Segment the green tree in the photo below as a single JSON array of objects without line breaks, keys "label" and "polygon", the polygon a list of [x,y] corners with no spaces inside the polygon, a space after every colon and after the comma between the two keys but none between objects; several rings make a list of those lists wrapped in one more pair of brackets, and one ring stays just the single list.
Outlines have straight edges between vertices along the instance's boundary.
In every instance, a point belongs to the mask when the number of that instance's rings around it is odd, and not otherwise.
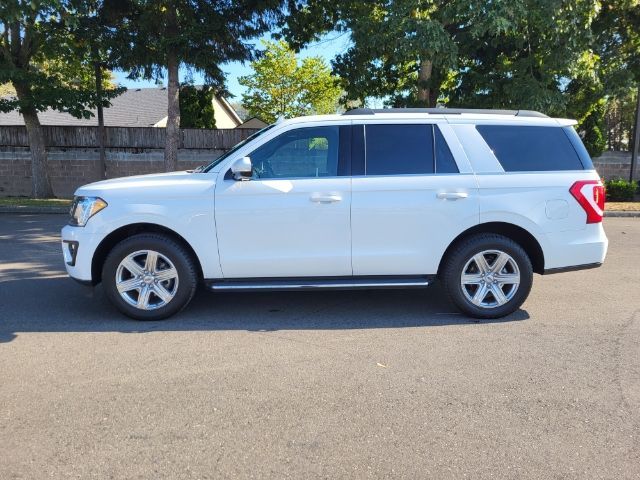
[{"label": "green tree", "polygon": [[633,131],[637,101],[637,91],[635,87],[630,87],[626,94],[622,92],[614,97],[609,98],[606,104],[605,119],[606,131],[607,149],[615,151],[629,151],[633,135]]},{"label": "green tree", "polygon": [[[607,100],[607,110],[610,114],[617,107],[620,122],[615,131],[609,132],[617,136],[617,142],[619,146],[624,142],[636,153],[640,146],[633,144],[635,120],[640,118],[640,104],[637,100],[640,93],[640,26],[640,0],[609,0],[603,3],[593,26],[593,38],[592,49],[600,61],[598,72],[603,86],[603,95]],[[635,110],[635,114],[630,114],[630,110]],[[613,142],[609,140],[610,148]]]},{"label": "green tree", "polygon": [[425,106],[434,106],[440,93],[440,85],[448,70],[455,66],[457,49],[454,37],[459,27],[447,20],[449,8],[446,2],[427,2],[416,0],[374,0],[366,2],[347,0],[339,2],[322,0],[311,2],[298,2],[291,10],[291,15],[283,29],[283,35],[294,47],[299,48],[310,41],[318,39],[321,34],[331,31],[347,33],[351,36],[351,45],[347,51],[336,58],[333,63],[334,72],[340,77],[342,87],[346,93],[344,102],[364,103],[367,97],[388,98],[388,103],[398,106],[420,105]]},{"label": "green tree", "polygon": [[576,62],[588,47],[591,36],[590,27],[598,10],[598,0],[579,0],[568,2],[553,0],[516,0],[488,2],[484,0],[453,0],[446,2],[415,0],[373,0],[366,2],[347,0],[340,2],[319,0],[312,2],[299,2],[292,10],[292,16],[282,33],[297,48],[331,30],[348,33],[351,37],[351,47],[333,62],[334,71],[341,77],[348,100],[362,101],[369,96],[378,97],[395,106],[434,106],[439,102],[453,106],[538,109],[550,113],[562,113],[567,108],[563,90]]},{"label": "green tree", "polygon": [[574,118],[578,121],[578,131],[589,153],[593,157],[600,156],[606,146],[606,131],[605,118],[606,102],[603,86],[599,74],[599,61],[598,56],[587,50],[576,64],[574,71],[574,76],[563,93],[566,101],[566,116]]},{"label": "green tree", "polygon": [[[54,58],[44,59],[42,62],[34,61],[33,67],[56,79],[60,83],[70,88],[82,88],[88,90],[95,89],[95,70],[93,65],[76,56],[72,58]],[[114,77],[112,72],[106,68],[102,68],[102,88],[106,90],[113,90],[118,88],[114,81]],[[10,81],[0,85],[0,97],[11,96],[16,96],[16,91]]]},{"label": "green tree", "polygon": [[602,2],[602,5],[593,23],[591,49],[598,58],[600,63],[598,73],[605,88],[605,93],[611,96],[626,95],[630,87],[637,87],[640,82],[640,22],[640,0],[608,0]]},{"label": "green tree", "polygon": [[[129,45],[119,45],[115,42],[116,36],[112,33],[118,31],[126,14],[130,13],[132,8],[130,0],[69,0],[69,4],[74,6],[74,14],[73,21],[69,22],[73,49],[75,54],[74,59],[65,58],[59,65],[59,70],[64,71],[65,65],[80,62],[80,73],[88,72],[83,77],[83,81],[92,83],[97,97],[101,99],[110,96],[109,91],[105,96],[105,92],[115,88],[109,84],[110,75],[106,75],[106,67],[118,67],[117,59],[119,52],[128,50]],[[103,103],[98,101],[97,108],[98,131],[97,135],[99,154],[99,174],[102,178],[106,177],[106,153],[105,149],[106,137],[104,121]]]},{"label": "green tree", "polygon": [[563,2],[552,0],[515,0],[499,13],[501,29],[491,28],[496,23],[491,20],[494,10],[490,4],[479,12],[488,19],[460,39],[463,45],[461,58],[452,88],[448,93],[451,105],[460,105],[497,108],[517,108],[538,110],[555,115],[565,115],[568,100],[564,93],[567,80],[575,76],[576,66],[589,46],[591,35],[590,28],[597,12],[598,2],[594,0],[579,0],[571,2]]},{"label": "green tree", "polygon": [[605,149],[607,143],[605,135],[606,133],[606,126],[604,118],[606,104],[605,99],[601,99],[593,105],[591,113],[581,121],[579,129],[583,131],[582,138],[584,144],[591,157],[597,157],[601,155]]},{"label": "green tree", "polygon": [[281,116],[287,118],[304,115],[330,113],[335,112],[341,93],[337,78],[332,75],[330,67],[319,57],[308,57],[299,62],[295,53],[284,41],[272,42],[262,42],[266,50],[261,58],[251,63],[254,72],[250,75],[240,78],[239,83],[248,89],[242,96],[243,104],[251,116],[256,116],[267,122],[271,123]]},{"label": "green tree", "polygon": [[0,111],[18,110],[22,114],[28,134],[32,164],[32,195],[37,198],[52,197],[53,193],[47,170],[47,154],[44,136],[38,117],[38,112],[51,108],[70,113],[75,116],[89,118],[92,114],[90,110],[99,104],[108,105],[108,99],[119,92],[115,90],[105,92],[103,96],[98,96],[94,89],[89,89],[81,82],[72,84],[54,68],[48,67],[58,59],[71,60],[78,56],[73,44],[74,38],[69,31],[81,16],[73,3],[55,0],[5,0],[0,5],[0,84],[11,83],[16,95],[0,99]]},{"label": "green tree", "polygon": [[181,87],[179,100],[180,110],[180,128],[206,128],[211,129],[215,128],[215,123],[213,103],[214,93],[213,89],[205,86],[201,88],[197,88],[192,85],[185,85]]},{"label": "green tree", "polygon": [[[633,113],[635,106],[633,102],[634,92],[640,79],[640,33],[637,27],[640,23],[640,3],[636,0],[614,0],[602,3],[590,26],[590,40],[583,53],[571,72],[569,84],[563,93],[567,103],[566,116],[576,118],[579,122],[578,129],[588,150],[592,156],[600,155],[607,145],[611,148],[620,148],[623,141],[628,142],[633,135],[632,128],[634,122]],[[616,117],[615,127],[608,126],[607,117],[611,123]]]},{"label": "green tree", "polygon": [[282,0],[237,0],[232,2],[225,0],[132,0],[133,7],[124,25],[118,32],[118,43],[129,45],[129,49],[123,52],[123,67],[130,72],[130,78],[160,79],[166,73],[168,80],[168,114],[166,130],[165,169],[169,171],[177,169],[177,155],[180,120],[179,95],[179,71],[181,65],[191,72],[203,73],[205,83],[221,94],[225,94],[224,77],[221,65],[230,61],[241,61],[253,59],[253,46],[247,41],[265,32],[281,13]]},{"label": "green tree", "polygon": [[453,0],[449,2],[431,2],[420,0],[373,0],[369,2],[350,0],[336,2],[326,1],[301,2],[292,11],[292,17],[282,32],[297,48],[326,31],[337,30],[351,34],[351,47],[333,61],[334,70],[342,79],[348,100],[363,101],[369,96],[384,98],[393,106],[435,106],[439,100],[454,104],[508,106],[527,101],[525,106],[546,107],[556,103],[559,96],[556,73],[565,70],[572,57],[567,55],[574,43],[580,41],[579,29],[584,25],[584,9],[579,5],[561,7],[561,2],[550,0],[512,0],[508,2],[487,2],[483,0]]}]

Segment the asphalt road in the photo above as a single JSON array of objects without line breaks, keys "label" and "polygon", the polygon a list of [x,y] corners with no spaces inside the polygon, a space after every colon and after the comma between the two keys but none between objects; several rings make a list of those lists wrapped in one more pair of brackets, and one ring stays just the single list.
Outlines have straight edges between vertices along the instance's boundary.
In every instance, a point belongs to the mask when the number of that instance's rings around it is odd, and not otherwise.
[{"label": "asphalt road", "polygon": [[186,312],[161,323],[137,323],[121,316],[107,303],[99,287],[94,293],[64,276],[57,234],[65,216],[0,215],[0,478],[388,478],[498,478],[609,479],[640,478],[640,219],[614,218],[604,221],[611,243],[608,259],[601,269],[535,278],[532,294],[521,310],[503,321],[475,323],[454,311],[437,287],[424,291],[219,294],[200,292]]}]

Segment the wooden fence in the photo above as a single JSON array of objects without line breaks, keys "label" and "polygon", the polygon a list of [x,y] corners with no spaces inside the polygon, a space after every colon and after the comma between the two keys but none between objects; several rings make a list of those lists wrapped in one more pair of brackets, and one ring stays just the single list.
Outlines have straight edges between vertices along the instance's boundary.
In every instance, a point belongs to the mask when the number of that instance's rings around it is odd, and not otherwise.
[{"label": "wooden fence", "polygon": [[[208,149],[227,150],[257,131],[253,129],[181,129],[180,134],[180,141],[179,148],[188,149]],[[164,148],[166,132],[165,128],[149,127],[105,127],[106,135],[105,148]],[[89,126],[85,127],[71,126],[43,126],[47,147],[92,148],[98,146],[97,137],[98,127]],[[29,146],[26,127],[22,126],[0,126],[0,147],[24,147]]]}]

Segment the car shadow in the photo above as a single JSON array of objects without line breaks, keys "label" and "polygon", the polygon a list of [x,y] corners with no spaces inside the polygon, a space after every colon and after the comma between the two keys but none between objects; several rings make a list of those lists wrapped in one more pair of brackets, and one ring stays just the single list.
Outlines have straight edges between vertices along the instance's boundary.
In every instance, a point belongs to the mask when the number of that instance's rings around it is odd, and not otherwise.
[{"label": "car shadow", "polygon": [[461,315],[448,301],[445,293],[438,284],[423,290],[316,291],[310,292],[213,293],[200,289],[187,309],[165,321],[141,322],[132,320],[119,313],[107,300],[100,286],[95,288],[85,287],[60,274],[45,278],[32,275],[10,277],[0,281],[0,343],[9,342],[21,333],[42,332],[105,332],[142,333],[160,331],[195,331],[240,330],[260,332],[268,331],[318,329],[318,330],[423,327],[521,321],[530,318],[526,311],[520,310],[502,319],[480,321]]}]

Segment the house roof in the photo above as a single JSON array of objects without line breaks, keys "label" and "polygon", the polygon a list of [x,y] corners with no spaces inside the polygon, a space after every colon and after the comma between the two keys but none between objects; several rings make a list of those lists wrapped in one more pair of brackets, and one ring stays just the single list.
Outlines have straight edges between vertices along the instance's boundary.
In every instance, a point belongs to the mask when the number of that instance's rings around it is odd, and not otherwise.
[{"label": "house roof", "polygon": [[236,127],[237,128],[245,128],[252,129],[256,128],[261,129],[267,126],[268,124],[259,118],[254,116],[248,119]]},{"label": "house roof", "polygon": [[[166,88],[139,88],[137,89],[129,89],[111,100],[111,107],[104,109],[105,126],[136,127],[148,127],[153,126],[166,117],[168,101]],[[69,114],[49,109],[38,114],[41,125],[76,126],[98,126],[96,110],[92,110],[93,116],[88,119],[78,119]],[[25,125],[22,116],[16,110],[8,113],[0,113],[0,126],[17,125]],[[222,99],[221,103],[227,107],[237,116],[226,100]],[[242,122],[238,118],[238,123]]]}]

